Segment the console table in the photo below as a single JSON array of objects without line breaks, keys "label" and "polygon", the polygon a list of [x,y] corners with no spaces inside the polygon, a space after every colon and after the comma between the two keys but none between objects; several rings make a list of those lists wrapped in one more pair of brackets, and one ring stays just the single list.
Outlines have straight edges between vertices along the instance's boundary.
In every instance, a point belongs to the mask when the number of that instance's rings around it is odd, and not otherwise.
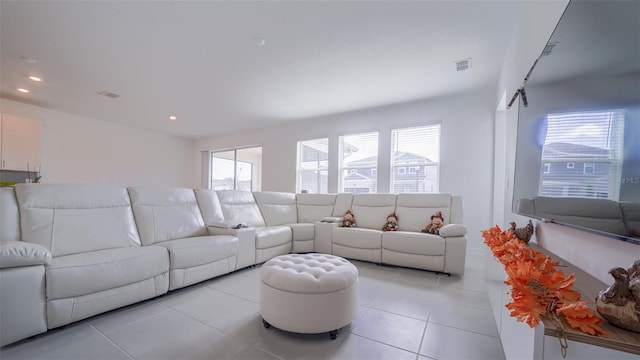
[{"label": "console table", "polygon": [[[505,306],[510,300],[509,287],[504,284],[506,276],[503,266],[496,260],[487,247],[485,257],[485,279],[496,324],[499,332],[506,358],[531,359],[562,359],[560,343],[556,333],[556,327],[551,320],[545,321],[532,330],[527,324],[517,322],[515,318],[511,317],[508,310]],[[623,330],[605,322],[599,325],[606,331],[608,335],[592,336],[573,329],[566,325],[565,332],[568,340],[567,359],[637,359],[640,355],[640,333]],[[609,285],[588,274],[559,257],[535,244],[529,246],[561,263],[563,272],[567,275],[571,273],[575,274],[576,282],[573,287],[582,294],[582,299],[594,300],[598,293]]]}]

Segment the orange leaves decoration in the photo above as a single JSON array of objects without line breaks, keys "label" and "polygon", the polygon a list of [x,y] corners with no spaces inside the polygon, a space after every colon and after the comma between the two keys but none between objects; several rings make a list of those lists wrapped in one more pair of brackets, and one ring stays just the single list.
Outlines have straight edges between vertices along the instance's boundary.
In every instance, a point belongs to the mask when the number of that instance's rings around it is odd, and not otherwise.
[{"label": "orange leaves decoration", "polygon": [[482,235],[493,254],[504,267],[508,278],[504,283],[510,286],[512,299],[506,306],[514,317],[520,322],[525,322],[531,327],[537,326],[542,316],[549,315],[553,317],[562,316],[571,327],[591,335],[606,334],[598,325],[604,320],[595,316],[593,310],[587,307],[587,303],[580,300],[580,294],[572,288],[575,281],[574,274],[566,275],[560,270],[556,269],[559,263],[552,260],[540,252],[527,247],[525,243],[513,236],[509,230],[503,232],[497,225],[487,230],[482,231]]}]

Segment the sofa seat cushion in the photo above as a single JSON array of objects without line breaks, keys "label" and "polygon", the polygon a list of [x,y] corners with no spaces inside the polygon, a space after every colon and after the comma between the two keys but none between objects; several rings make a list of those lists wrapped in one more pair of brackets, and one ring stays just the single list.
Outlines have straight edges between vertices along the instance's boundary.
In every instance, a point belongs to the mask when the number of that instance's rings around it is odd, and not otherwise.
[{"label": "sofa seat cushion", "polygon": [[332,239],[333,243],[348,247],[364,249],[381,249],[381,237],[383,231],[363,228],[351,228],[337,227],[333,229]]},{"label": "sofa seat cushion", "polygon": [[172,240],[159,243],[155,245],[166,247],[168,249],[170,258],[170,269],[182,269],[207,264],[233,256],[237,255],[239,246],[238,238],[230,235],[214,235],[210,236],[203,236]]},{"label": "sofa seat cushion", "polygon": [[274,247],[288,243],[292,242],[292,229],[288,226],[270,226],[266,227],[262,227],[256,228],[256,249],[264,249]]},{"label": "sofa seat cushion", "polygon": [[386,250],[419,255],[443,256],[445,254],[446,242],[444,238],[436,235],[401,231],[397,231],[393,232],[384,232],[382,235],[382,248]]},{"label": "sofa seat cushion", "polygon": [[46,288],[47,300],[81,296],[119,287],[145,280],[167,272],[169,268],[169,256],[166,248],[157,246],[147,246],[143,247],[129,247],[96,251],[57,257],[53,258],[46,268]]}]

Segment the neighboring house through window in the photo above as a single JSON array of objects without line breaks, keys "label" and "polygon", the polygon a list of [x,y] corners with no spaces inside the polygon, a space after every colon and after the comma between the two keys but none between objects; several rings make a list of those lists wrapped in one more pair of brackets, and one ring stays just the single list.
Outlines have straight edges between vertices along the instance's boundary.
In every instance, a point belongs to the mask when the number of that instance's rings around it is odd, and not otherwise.
[{"label": "neighboring house through window", "polygon": [[617,201],[620,193],[620,182],[610,179],[620,179],[622,172],[622,167],[624,123],[624,110],[604,110],[553,114],[548,114],[546,118],[546,134],[542,152],[541,160],[545,167],[539,183],[539,195],[544,196],[569,197],[587,197],[606,198]]},{"label": "neighboring house through window", "polygon": [[377,193],[377,187],[378,132],[371,132],[344,136],[340,136],[339,140],[340,152],[339,191],[353,193]]},{"label": "neighboring house through window", "polygon": [[430,193],[439,191],[439,165],[440,143],[440,124],[425,126],[393,129],[391,135],[392,146],[391,151],[391,180],[390,187],[392,193]]}]

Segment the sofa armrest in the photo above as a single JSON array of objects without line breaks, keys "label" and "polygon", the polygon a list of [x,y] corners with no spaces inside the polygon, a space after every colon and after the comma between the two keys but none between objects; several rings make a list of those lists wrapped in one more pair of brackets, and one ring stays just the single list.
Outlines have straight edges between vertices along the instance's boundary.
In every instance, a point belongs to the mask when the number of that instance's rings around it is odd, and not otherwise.
[{"label": "sofa armrest", "polygon": [[448,224],[439,229],[439,235],[442,237],[448,237],[465,236],[467,233],[467,229],[465,225],[459,224]]},{"label": "sofa armrest", "polygon": [[341,216],[331,216],[329,217],[323,217],[320,221],[320,222],[329,223],[338,223],[343,221],[343,217]]},{"label": "sofa armrest", "polygon": [[238,238],[239,246],[238,252],[236,258],[236,269],[247,267],[255,264],[256,241],[255,238],[256,228],[252,227],[243,227],[236,229],[228,227],[216,226],[213,224],[209,224],[207,228],[209,235],[230,235]]},{"label": "sofa armrest", "polygon": [[246,228],[249,226],[245,223],[243,223],[235,221],[224,221],[226,222],[212,223],[207,224],[208,229],[209,228],[228,229],[232,229],[236,230],[242,228]]},{"label": "sofa armrest", "polygon": [[41,245],[20,241],[9,241],[5,242],[0,242],[0,268],[18,267],[22,266],[43,265],[48,264],[51,259],[51,255],[50,251]]}]

